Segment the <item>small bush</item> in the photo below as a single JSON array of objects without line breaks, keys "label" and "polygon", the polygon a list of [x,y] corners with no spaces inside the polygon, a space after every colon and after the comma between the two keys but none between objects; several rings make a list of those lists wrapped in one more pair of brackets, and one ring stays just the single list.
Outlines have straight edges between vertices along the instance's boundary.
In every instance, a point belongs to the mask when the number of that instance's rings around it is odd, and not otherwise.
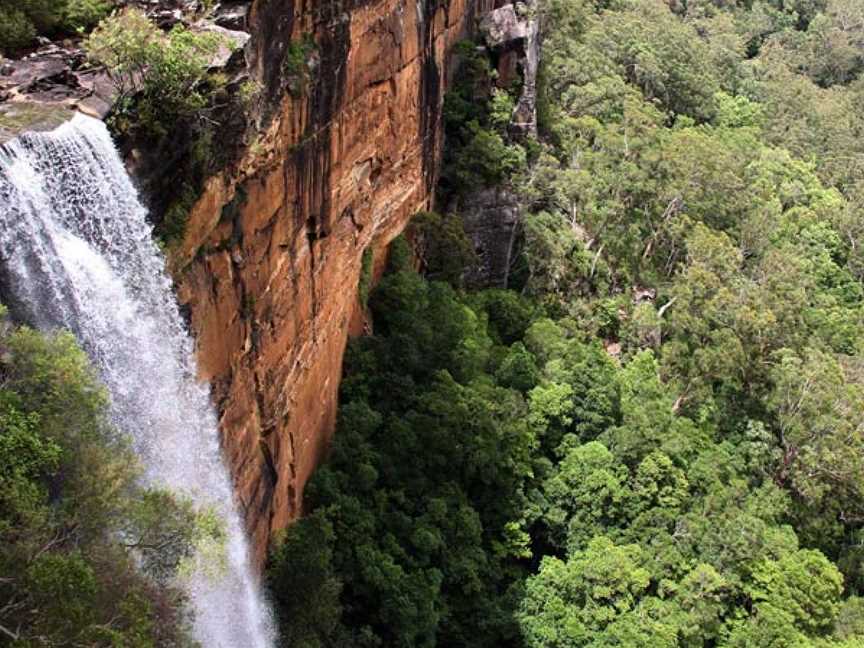
[{"label": "small bush", "polygon": [[367,304],[372,285],[374,265],[374,254],[371,248],[366,248],[363,252],[361,260],[361,269],[358,287],[358,293],[359,299],[364,308]]},{"label": "small bush", "polygon": [[128,10],[103,22],[85,41],[85,47],[91,59],[105,66],[113,83],[122,96],[127,96],[133,92],[139,80],[145,76],[153,56],[152,50],[162,43],[163,37],[157,27],[139,10]]},{"label": "small bush", "polygon": [[282,68],[290,95],[296,97],[301,96],[309,81],[309,60],[316,47],[314,40],[310,34],[304,34],[301,39],[289,42],[287,51],[282,63]]},{"label": "small bush", "polygon": [[172,203],[165,212],[162,222],[158,225],[157,235],[163,246],[169,247],[183,240],[190,212],[198,197],[197,192],[187,183],[183,187],[177,200]]},{"label": "small bush", "polygon": [[37,35],[54,36],[76,33],[93,27],[109,13],[114,5],[111,0],[0,0],[0,50],[11,51],[32,45]]},{"label": "small bush", "polygon": [[260,99],[263,89],[262,85],[258,82],[250,79],[241,84],[238,91],[238,98],[243,108],[249,110]]},{"label": "small bush", "polygon": [[92,28],[108,15],[113,7],[113,2],[106,0],[68,0],[64,9],[62,16],[62,26],[64,31],[73,32]]},{"label": "small bush", "polygon": [[210,59],[220,46],[221,40],[216,34],[192,32],[181,25],[175,26],[166,36],[141,11],[131,9],[104,21],[87,39],[85,46],[91,59],[106,66],[109,74],[122,99],[130,97],[141,90],[135,106],[139,123],[149,130],[161,135],[168,131],[167,126],[181,119],[190,117],[207,107],[208,98],[202,87],[207,74]]},{"label": "small bush", "polygon": [[493,89],[491,97],[489,101],[489,122],[497,129],[503,131],[507,128],[511,121],[516,104],[515,98],[509,93],[500,89]]},{"label": "small bush", "polygon": [[23,11],[10,7],[0,6],[0,49],[7,51],[17,49],[29,45],[36,36],[36,29],[32,22]]},{"label": "small bush", "polygon": [[67,0],[0,0],[0,48],[7,51],[17,49],[31,45],[37,35],[50,35],[57,31],[63,21],[63,15]]}]

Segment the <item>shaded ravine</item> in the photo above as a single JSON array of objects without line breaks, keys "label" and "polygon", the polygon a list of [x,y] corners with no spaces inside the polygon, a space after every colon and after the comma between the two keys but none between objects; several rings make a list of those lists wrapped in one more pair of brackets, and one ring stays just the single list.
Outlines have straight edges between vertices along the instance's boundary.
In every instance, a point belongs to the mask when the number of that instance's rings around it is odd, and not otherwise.
[{"label": "shaded ravine", "polygon": [[112,419],[132,440],[143,465],[147,482],[190,496],[197,506],[215,509],[227,530],[225,565],[207,555],[196,556],[197,567],[182,582],[190,597],[195,617],[195,636],[205,648],[262,648],[273,644],[272,620],[249,561],[249,547],[220,450],[218,425],[207,387],[197,381],[192,341],[184,327],[161,254],[152,239],[146,215],[105,126],[99,121],[80,115],[48,134],[26,133],[0,149],[0,253],[5,297],[23,318],[40,329],[67,328],[74,333],[98,369],[110,393]]}]

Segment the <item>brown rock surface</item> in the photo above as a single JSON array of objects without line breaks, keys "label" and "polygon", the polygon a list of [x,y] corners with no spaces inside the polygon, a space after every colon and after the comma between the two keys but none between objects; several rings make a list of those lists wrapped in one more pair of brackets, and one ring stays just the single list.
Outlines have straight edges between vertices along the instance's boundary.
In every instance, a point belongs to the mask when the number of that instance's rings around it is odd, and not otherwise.
[{"label": "brown rock surface", "polygon": [[[326,449],[334,427],[343,354],[350,328],[363,329],[357,290],[363,250],[371,246],[379,263],[387,243],[402,231],[412,213],[429,206],[440,149],[440,118],[446,53],[471,25],[473,5],[453,0],[447,6],[434,0],[357,0],[342,3],[257,0],[250,10],[250,67],[274,107],[269,124],[235,168],[211,180],[191,214],[185,240],[171,258],[181,301],[188,307],[197,341],[201,378],[210,381],[219,411],[224,444],[259,560],[263,558],[271,531],[284,527],[300,513],[304,485]],[[318,47],[309,57],[309,79],[301,98],[286,91],[286,65],[278,65],[289,49],[288,39],[299,43],[305,34],[313,35]]]}]

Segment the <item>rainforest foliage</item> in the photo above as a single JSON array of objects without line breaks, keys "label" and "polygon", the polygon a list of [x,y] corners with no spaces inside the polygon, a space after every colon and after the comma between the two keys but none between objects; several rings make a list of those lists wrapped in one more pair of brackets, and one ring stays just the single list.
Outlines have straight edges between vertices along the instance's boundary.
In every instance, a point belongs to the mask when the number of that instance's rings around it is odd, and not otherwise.
[{"label": "rainforest foliage", "polygon": [[352,342],[346,358],[338,426],[330,460],[317,471],[306,492],[307,516],[288,530],[271,555],[268,576],[287,646],[430,646],[818,648],[864,646],[864,279],[864,46],[864,4],[856,0],[546,0],[539,6],[543,41],[539,138],[516,140],[507,134],[505,115],[513,106],[512,90],[495,88],[492,67],[474,46],[463,48],[457,84],[444,105],[449,134],[441,203],[479,186],[505,182],[524,203],[520,246],[509,289],[465,292],[443,249],[460,250],[457,215],[424,215],[413,233],[431,252],[417,275],[403,241],[393,247],[389,271],[369,298],[375,333]]},{"label": "rainforest foliage", "polygon": [[90,59],[104,66],[118,95],[117,103],[112,118],[116,129],[125,130],[134,126],[143,128],[156,135],[165,135],[172,122],[201,115],[210,102],[208,81],[213,82],[208,73],[212,57],[221,46],[229,47],[215,32],[195,32],[178,23],[166,33],[141,11],[136,9],[128,9],[103,21],[85,40],[84,45]]},{"label": "rainforest foliage", "polygon": [[113,428],[106,415],[107,397],[86,357],[69,333],[44,334],[10,325],[0,314],[0,638],[0,646],[192,646],[184,598],[174,578],[201,539],[217,540],[221,532],[206,513],[196,513],[189,502],[162,490],[141,487],[140,469],[126,439]]},{"label": "rainforest foliage", "polygon": [[37,36],[55,37],[74,34],[94,26],[111,11],[115,4],[115,0],[0,0],[0,52],[10,52],[35,44]]}]

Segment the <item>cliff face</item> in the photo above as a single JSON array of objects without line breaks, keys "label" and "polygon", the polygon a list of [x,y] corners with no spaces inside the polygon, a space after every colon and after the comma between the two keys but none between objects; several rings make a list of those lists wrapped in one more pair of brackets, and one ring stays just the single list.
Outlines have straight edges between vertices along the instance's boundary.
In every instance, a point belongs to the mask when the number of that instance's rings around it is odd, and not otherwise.
[{"label": "cliff face", "polygon": [[259,559],[264,557],[268,536],[300,513],[304,485],[325,450],[334,427],[343,353],[349,332],[360,332],[365,324],[357,293],[363,250],[371,248],[380,266],[387,243],[402,231],[412,213],[429,206],[441,146],[440,117],[449,48],[469,29],[475,9],[468,0],[451,0],[446,7],[433,0],[349,0],[342,3],[280,0],[257,0],[250,9],[249,26],[254,37],[247,55],[252,74],[261,82],[260,133],[237,166],[210,180],[190,216],[184,243],[172,258],[180,300],[188,309],[197,342],[201,378],[210,381],[220,414],[223,440]]}]

